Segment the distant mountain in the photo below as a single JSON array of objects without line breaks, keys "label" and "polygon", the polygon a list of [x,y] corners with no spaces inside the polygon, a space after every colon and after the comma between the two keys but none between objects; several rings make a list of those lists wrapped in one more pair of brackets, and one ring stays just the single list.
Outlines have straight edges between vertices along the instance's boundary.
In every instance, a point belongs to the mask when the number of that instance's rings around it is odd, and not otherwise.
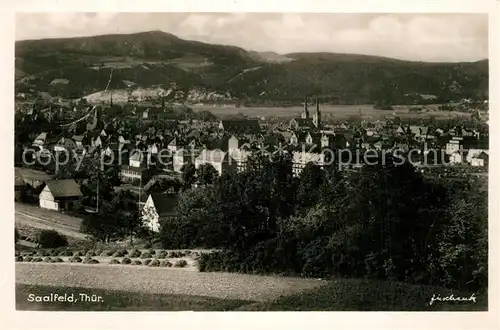
[{"label": "distant mountain", "polygon": [[[174,83],[184,95],[199,95],[200,99],[192,98],[190,102],[203,101],[204,95],[224,95],[224,99],[238,100],[249,103],[283,101],[300,102],[306,94],[317,94],[326,101],[342,103],[368,103],[380,101],[395,103],[405,101],[405,95],[424,94],[436,95],[442,101],[461,98],[488,98],[488,60],[471,63],[429,63],[405,61],[373,56],[325,53],[295,53],[282,55],[271,52],[255,52],[232,46],[215,45],[181,39],[171,34],[157,31],[143,33],[59,39],[29,40],[16,42],[16,90],[20,92],[41,91],[63,96],[78,97],[102,91],[106,88],[113,67],[112,79],[108,89],[166,88]],[[56,79],[68,80],[68,84],[50,84]]]}]

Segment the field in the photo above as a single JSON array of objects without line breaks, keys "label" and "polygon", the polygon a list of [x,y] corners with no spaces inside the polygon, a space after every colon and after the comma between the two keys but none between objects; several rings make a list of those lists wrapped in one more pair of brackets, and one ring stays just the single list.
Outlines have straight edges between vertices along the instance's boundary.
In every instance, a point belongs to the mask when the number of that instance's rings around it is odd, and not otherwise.
[{"label": "field", "polygon": [[85,239],[86,235],[79,232],[81,219],[58,212],[43,209],[36,206],[16,203],[15,206],[15,219],[16,227],[20,228],[21,235],[27,236],[22,231],[27,228],[44,229],[53,229],[72,239],[81,240]]},{"label": "field", "polygon": [[[333,119],[345,119],[351,116],[357,116],[361,115],[364,119],[381,120],[388,116],[392,117],[394,113],[402,118],[417,118],[433,116],[437,119],[443,119],[459,117],[470,117],[469,113],[449,111],[437,111],[437,105],[428,106],[429,112],[409,112],[409,106],[395,106],[393,110],[375,110],[372,105],[321,105],[320,109],[324,119],[332,118]],[[245,107],[223,106],[199,105],[193,105],[192,108],[197,111],[207,110],[218,116],[232,115],[241,114],[252,117],[267,117],[271,116],[280,117],[296,117],[300,115],[303,108],[299,106],[289,107]],[[313,105],[308,106],[311,112],[315,109]]]},{"label": "field", "polygon": [[[187,283],[195,280],[193,276],[184,277],[170,274],[174,269],[159,271],[151,280],[170,284],[155,292],[137,290],[137,285],[144,285],[139,281],[135,282],[135,286],[115,288],[89,287],[89,283],[83,281],[71,286],[48,282],[42,284],[26,284],[18,280],[16,284],[16,310],[98,311],[277,311],[486,311],[488,302],[487,295],[482,293],[473,293],[477,301],[457,302],[435,302],[430,305],[430,300],[433,295],[462,297],[466,298],[471,297],[472,293],[455,291],[439,288],[388,282],[350,279],[341,279],[333,281],[320,281],[321,285],[297,285],[296,279],[274,278],[271,282],[267,276],[253,276],[254,281],[248,281],[248,277],[240,274],[210,273],[192,273],[200,277],[197,282],[199,287],[196,292],[183,289]],[[64,302],[33,302],[28,300],[29,294],[39,296],[54,294],[63,295],[72,295],[79,300],[72,303]],[[208,295],[203,290],[205,285],[212,289],[216,281],[220,291],[217,295]],[[294,290],[277,291],[278,286],[270,284],[281,282],[293,285]],[[84,301],[79,294],[101,296],[100,301]],[[264,295],[252,295],[257,285],[267,287],[258,289],[268,292]],[[86,266],[74,266],[75,276],[80,276],[82,269],[91,268]],[[94,277],[94,281],[98,282],[96,273],[89,270],[86,274]],[[231,281],[232,290],[228,290],[227,280]],[[210,278],[207,283],[201,282]]]},{"label": "field", "polygon": [[137,266],[113,265],[91,265],[26,263],[16,263],[16,283],[27,285],[45,285],[62,288],[69,287],[77,287],[134,292],[145,294],[165,294],[199,296],[216,298],[255,301],[264,301],[277,298],[282,295],[295,293],[323,285],[326,281],[311,279],[289,278],[273,276],[265,276],[228,273],[202,273],[186,269],[162,268],[153,268]]}]

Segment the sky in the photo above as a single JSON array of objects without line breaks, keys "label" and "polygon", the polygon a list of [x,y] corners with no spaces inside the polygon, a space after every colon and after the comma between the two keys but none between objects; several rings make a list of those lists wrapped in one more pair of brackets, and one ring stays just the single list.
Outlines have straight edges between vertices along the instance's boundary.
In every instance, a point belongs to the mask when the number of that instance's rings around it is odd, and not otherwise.
[{"label": "sky", "polygon": [[440,62],[474,61],[488,58],[488,20],[486,14],[357,14],[321,13],[317,14],[283,13],[112,13],[108,12],[90,13],[69,13],[56,12],[52,13],[16,13],[16,40],[70,37],[123,33],[131,33],[158,30],[171,33],[181,38],[217,44],[235,45],[249,50],[262,51],[272,51],[282,54],[294,52],[327,52],[375,55],[417,61]]}]

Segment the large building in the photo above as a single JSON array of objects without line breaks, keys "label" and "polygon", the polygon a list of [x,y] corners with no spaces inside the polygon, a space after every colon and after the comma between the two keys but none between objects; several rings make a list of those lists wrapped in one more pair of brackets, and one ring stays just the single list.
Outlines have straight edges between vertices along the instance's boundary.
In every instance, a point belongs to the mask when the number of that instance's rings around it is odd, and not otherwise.
[{"label": "large building", "polygon": [[301,118],[293,118],[290,122],[290,129],[295,131],[300,130],[320,130],[322,125],[321,120],[321,113],[319,105],[319,101],[316,97],[316,108],[311,118],[308,107],[308,98],[306,97],[304,104],[304,108],[301,114]]},{"label": "large building", "polygon": [[235,172],[237,169],[237,161],[232,158],[229,153],[219,150],[210,150],[204,149],[201,153],[195,160],[195,165],[196,169],[205,164],[209,164],[213,166],[217,171],[219,175],[229,172]]}]

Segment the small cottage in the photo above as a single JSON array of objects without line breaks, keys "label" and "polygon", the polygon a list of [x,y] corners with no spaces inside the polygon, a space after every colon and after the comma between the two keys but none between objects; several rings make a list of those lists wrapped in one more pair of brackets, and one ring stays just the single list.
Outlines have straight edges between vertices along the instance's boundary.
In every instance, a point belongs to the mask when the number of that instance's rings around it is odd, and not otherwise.
[{"label": "small cottage", "polygon": [[74,207],[75,202],[79,201],[82,195],[81,191],[79,186],[74,179],[66,179],[62,180],[55,180],[47,181],[44,188],[39,196],[39,204],[41,208],[49,209],[58,211],[59,210],[70,209]]}]

